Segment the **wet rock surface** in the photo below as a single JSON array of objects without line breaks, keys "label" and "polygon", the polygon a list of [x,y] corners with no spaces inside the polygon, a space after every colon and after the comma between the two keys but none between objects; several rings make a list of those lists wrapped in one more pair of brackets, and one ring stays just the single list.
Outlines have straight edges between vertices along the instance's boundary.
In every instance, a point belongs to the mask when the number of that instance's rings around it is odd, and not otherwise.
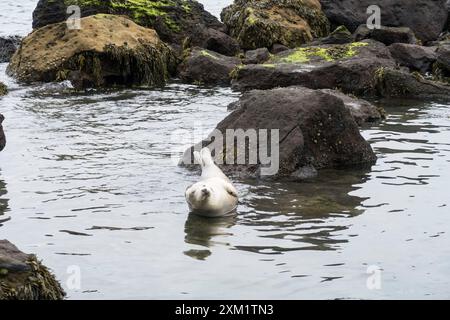
[{"label": "wet rock surface", "polygon": [[25,254],[7,240],[0,240],[0,300],[62,300],[66,294],[52,273],[44,266],[37,259],[34,255]]},{"label": "wet rock surface", "polygon": [[0,37],[0,63],[10,62],[9,61],[12,56],[19,46],[22,38],[18,36],[10,36],[8,37]]}]

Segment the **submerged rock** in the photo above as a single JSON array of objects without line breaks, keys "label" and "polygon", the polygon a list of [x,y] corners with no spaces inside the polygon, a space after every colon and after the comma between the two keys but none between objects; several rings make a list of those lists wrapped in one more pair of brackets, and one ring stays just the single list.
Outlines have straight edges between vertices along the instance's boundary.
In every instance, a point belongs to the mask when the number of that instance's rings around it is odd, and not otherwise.
[{"label": "submerged rock", "polygon": [[31,82],[40,81],[45,82],[71,80],[75,87],[98,87],[112,85],[141,85],[145,86],[164,85],[165,81],[176,68],[176,59],[172,50],[160,40],[155,31],[139,26],[130,20],[123,17],[108,15],[97,15],[81,19],[82,28],[78,30],[68,30],[66,23],[53,24],[34,31],[24,39],[20,48],[13,56],[7,70],[8,74],[23,82]]},{"label": "submerged rock", "polygon": [[0,300],[60,300],[64,298],[65,293],[53,274],[44,266],[37,259],[34,255],[29,255],[22,252],[15,246],[6,240],[0,240]]},{"label": "submerged rock", "polygon": [[436,61],[437,58],[436,53],[436,48],[432,47],[427,47],[411,44],[406,44],[396,43],[389,46],[389,49],[393,58],[397,61],[400,66],[404,66],[408,68],[413,71],[418,71],[424,73],[428,72],[432,70],[432,66]]},{"label": "submerged rock", "polygon": [[[35,29],[43,27],[49,24],[63,22],[70,16],[67,13],[67,7],[71,5],[79,5],[82,17],[94,15],[101,13],[108,14],[125,15],[139,25],[150,28],[155,29],[162,40],[168,43],[180,46],[186,38],[191,38],[193,46],[202,46],[206,39],[214,38],[216,43],[222,43],[218,46],[228,46],[227,42],[233,41],[224,32],[226,27],[215,17],[204,9],[203,5],[193,0],[106,0],[102,1],[82,0],[40,0],[33,14],[33,28]],[[213,34],[207,29],[213,29],[218,32]]]},{"label": "submerged rock", "polygon": [[414,33],[410,28],[406,27],[390,27],[380,26],[382,27],[371,30],[366,25],[362,25],[355,31],[354,38],[357,42],[366,39],[372,39],[383,43],[388,46],[395,43],[399,43],[414,44],[418,43],[418,42]]},{"label": "submerged rock", "polygon": [[373,93],[375,73],[380,67],[395,67],[395,62],[386,46],[381,43],[370,40],[340,45],[327,45],[303,47],[283,52],[274,56],[264,64],[240,66],[233,74],[234,78],[232,82],[233,88],[242,91],[253,89],[268,89],[276,87],[286,87],[294,85],[299,85],[314,89],[340,89],[344,92],[359,95],[364,95]]},{"label": "submerged rock", "polygon": [[193,83],[210,84],[229,84],[231,80],[231,73],[241,62],[239,58],[226,56],[201,48],[194,48],[179,66],[179,74],[181,79],[187,82]]},{"label": "submerged rock", "polygon": [[417,0],[413,1],[409,0],[342,0],[338,1],[334,0],[321,0],[322,9],[332,24],[337,26],[344,25],[352,32],[356,30],[361,24],[366,24],[369,16],[367,13],[369,6],[376,5],[381,8],[381,23],[386,26],[397,27],[407,27],[411,28],[417,37],[424,42],[431,41],[437,39],[446,25],[448,15],[448,11],[446,5],[447,0]]},{"label": "submerged rock", "polygon": [[21,37],[17,36],[12,36],[8,37],[0,37],[0,63],[10,62],[9,61],[12,56],[19,46],[21,41]]},{"label": "submerged rock", "polygon": [[317,0],[235,0],[233,4],[225,8],[222,12],[221,17],[228,29],[230,35],[236,38],[243,49],[249,50],[264,47],[270,48],[276,44],[281,44],[292,48],[308,42],[314,39],[328,35],[329,31],[329,24],[327,19],[321,10],[320,2]]},{"label": "submerged rock", "polygon": [[[260,154],[262,147],[272,151],[272,156],[278,156],[279,169],[265,178],[301,180],[316,175],[318,170],[328,168],[340,168],[371,165],[375,163],[376,157],[370,146],[363,138],[353,117],[341,98],[326,92],[299,87],[289,87],[270,90],[254,90],[246,93],[241,97],[236,110],[218,124],[216,131],[199,144],[203,146],[208,146],[216,152],[215,160],[226,173],[243,177],[263,177],[263,172],[267,165],[263,164],[260,156],[255,163],[250,161],[249,149],[253,155]],[[231,142],[227,149],[227,129],[244,130],[279,130],[279,140],[269,146],[265,146],[260,137],[257,146],[253,143],[244,144],[239,148]],[[192,165],[192,147],[186,151],[180,164],[186,166]],[[236,159],[245,149],[245,163],[236,163]],[[218,142],[216,132],[221,132],[223,138],[223,144]],[[231,164],[223,159],[232,159]],[[280,147],[277,153],[276,143]]]}]

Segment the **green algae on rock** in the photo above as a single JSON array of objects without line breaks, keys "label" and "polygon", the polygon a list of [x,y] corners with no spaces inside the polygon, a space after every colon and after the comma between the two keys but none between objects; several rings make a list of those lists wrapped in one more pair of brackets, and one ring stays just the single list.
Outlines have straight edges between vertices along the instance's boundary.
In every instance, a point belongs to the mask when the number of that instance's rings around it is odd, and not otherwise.
[{"label": "green algae on rock", "polygon": [[64,298],[65,293],[61,286],[52,273],[41,262],[37,260],[36,256],[26,254],[17,249],[13,244],[5,240],[0,240],[0,300],[60,300]]},{"label": "green algae on rock", "polygon": [[154,30],[145,28],[138,25],[126,18],[112,15],[99,14],[81,19],[82,28],[78,30],[69,30],[65,23],[52,24],[34,31],[24,39],[20,48],[12,58],[6,72],[20,81],[29,83],[39,81],[45,82],[71,80],[75,87],[79,88],[88,87],[98,87],[114,85],[162,86],[176,68],[177,60],[172,50],[161,41]]},{"label": "green algae on rock", "polygon": [[277,63],[306,63],[312,60],[320,59],[328,62],[350,58],[356,56],[359,52],[358,48],[368,46],[368,43],[364,42],[353,42],[353,43],[342,45],[323,46],[311,47],[304,47],[295,49],[292,51],[285,52],[280,54],[279,56],[275,56],[270,62]]},{"label": "green algae on rock", "polygon": [[255,49],[263,47],[269,48],[276,44],[281,44],[291,48],[299,46],[316,38],[327,36],[330,30],[330,28],[328,20],[321,10],[320,2],[317,0],[236,0],[233,4],[226,8],[222,12],[222,18],[232,36],[237,38],[242,48],[247,49]]}]

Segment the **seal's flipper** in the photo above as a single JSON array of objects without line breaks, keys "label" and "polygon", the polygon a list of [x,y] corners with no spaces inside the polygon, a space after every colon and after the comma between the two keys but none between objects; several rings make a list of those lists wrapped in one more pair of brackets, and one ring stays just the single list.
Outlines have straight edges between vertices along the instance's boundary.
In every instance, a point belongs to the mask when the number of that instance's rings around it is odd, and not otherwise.
[{"label": "seal's flipper", "polygon": [[238,198],[237,190],[235,188],[231,183],[225,183],[225,189],[227,192],[227,193],[236,198]]},{"label": "seal's flipper", "polygon": [[201,154],[197,151],[194,151],[193,155],[194,155],[195,162],[199,164],[201,167],[202,168],[204,167],[204,163],[203,163]]},{"label": "seal's flipper", "polygon": [[201,158],[204,166],[207,167],[211,166],[215,166],[215,164],[210,151],[209,148],[203,148],[201,151]]}]

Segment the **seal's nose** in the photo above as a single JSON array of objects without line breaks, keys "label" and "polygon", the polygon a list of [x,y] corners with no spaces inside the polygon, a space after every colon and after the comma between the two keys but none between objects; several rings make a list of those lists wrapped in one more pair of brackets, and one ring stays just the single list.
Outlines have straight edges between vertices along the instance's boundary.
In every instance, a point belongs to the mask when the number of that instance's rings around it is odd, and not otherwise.
[{"label": "seal's nose", "polygon": [[210,195],[210,191],[207,189],[205,188],[201,190],[203,196],[209,196]]}]

